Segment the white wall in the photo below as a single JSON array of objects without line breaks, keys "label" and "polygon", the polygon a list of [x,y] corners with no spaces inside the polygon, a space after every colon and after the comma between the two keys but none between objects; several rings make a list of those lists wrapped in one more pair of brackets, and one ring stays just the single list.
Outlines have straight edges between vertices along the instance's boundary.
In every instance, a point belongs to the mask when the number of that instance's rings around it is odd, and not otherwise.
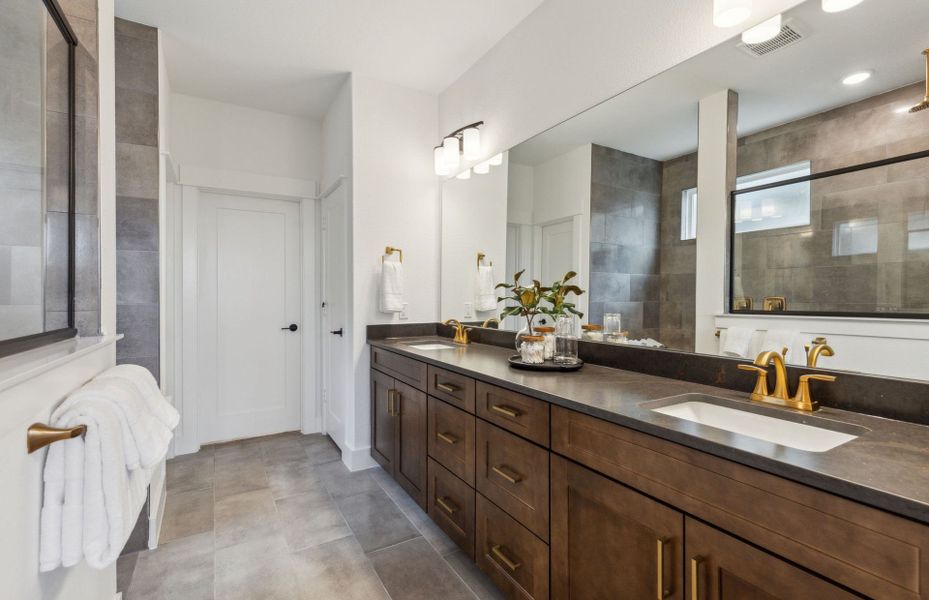
[{"label": "white wall", "polygon": [[533,184],[534,172],[531,166],[509,163],[508,170],[507,215],[508,223],[532,225],[533,213]]},{"label": "white wall", "polygon": [[[499,316],[499,310],[476,312],[477,252],[483,252],[486,256],[484,264],[493,263],[495,283],[509,279],[506,272],[506,260],[508,161],[505,157],[503,165],[492,167],[488,174],[473,174],[469,180],[449,179],[442,184],[441,283],[441,314],[443,319],[450,318],[480,320]],[[471,311],[466,310],[465,303],[471,303]]]},{"label": "white wall", "polygon": [[322,124],[315,120],[254,109],[181,94],[173,93],[171,97],[170,128],[169,135],[172,159],[183,169],[188,166],[306,180],[319,181],[322,169]]},{"label": "white wall", "polygon": [[353,322],[349,334],[353,345],[354,395],[353,431],[348,432],[347,441],[353,451],[366,457],[369,465],[370,422],[369,405],[369,352],[364,328],[369,324],[389,322],[398,317],[379,312],[377,308],[377,278],[384,248],[388,245],[403,248],[408,314],[410,321],[434,321],[439,318],[440,224],[438,189],[431,150],[439,138],[437,126],[437,96],[355,75],[352,79],[352,125],[353,129],[352,208]]},{"label": "white wall", "polygon": [[[439,96],[439,129],[444,132],[483,119],[482,142],[488,156],[510,148],[536,134],[735,35],[739,31],[719,29],[712,25],[712,0],[547,0]],[[801,0],[756,0],[753,20],[744,24],[746,28],[790,7],[800,4]]]},{"label": "white wall", "polygon": [[321,190],[327,190],[339,176],[351,177],[352,168],[352,91],[351,78],[347,78],[336,95],[326,113],[321,126],[322,140],[322,153]]},{"label": "white wall", "polygon": [[592,155],[592,148],[590,144],[586,144],[534,167],[533,184],[533,224],[539,224],[559,220],[569,216],[579,215],[586,216],[587,226],[589,231]]}]

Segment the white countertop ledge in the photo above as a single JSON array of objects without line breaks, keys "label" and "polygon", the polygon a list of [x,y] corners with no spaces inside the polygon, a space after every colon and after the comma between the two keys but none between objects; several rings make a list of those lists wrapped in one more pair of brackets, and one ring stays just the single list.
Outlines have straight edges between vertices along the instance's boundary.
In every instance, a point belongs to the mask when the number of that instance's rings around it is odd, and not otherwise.
[{"label": "white countertop ledge", "polygon": [[0,392],[13,387],[55,368],[89,354],[103,349],[116,343],[116,341],[123,338],[123,334],[106,336],[80,337],[65,340],[0,359]]}]

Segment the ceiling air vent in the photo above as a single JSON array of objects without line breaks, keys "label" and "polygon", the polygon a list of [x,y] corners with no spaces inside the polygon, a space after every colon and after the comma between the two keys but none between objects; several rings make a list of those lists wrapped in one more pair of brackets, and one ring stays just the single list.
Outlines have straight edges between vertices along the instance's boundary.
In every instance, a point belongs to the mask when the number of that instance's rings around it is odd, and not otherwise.
[{"label": "ceiling air vent", "polygon": [[777,36],[765,42],[757,44],[753,44],[739,43],[739,48],[751,56],[758,58],[772,53],[794,44],[802,40],[804,36],[794,27],[789,24],[785,24]]}]

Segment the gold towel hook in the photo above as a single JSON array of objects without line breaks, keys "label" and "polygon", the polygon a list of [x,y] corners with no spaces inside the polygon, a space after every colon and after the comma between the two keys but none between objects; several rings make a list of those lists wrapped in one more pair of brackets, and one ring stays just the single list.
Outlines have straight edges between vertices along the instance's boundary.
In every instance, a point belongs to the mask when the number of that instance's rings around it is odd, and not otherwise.
[{"label": "gold towel hook", "polygon": [[[478,269],[482,264],[485,258],[486,258],[486,254],[482,252],[478,252],[477,255],[477,265]],[[491,261],[490,260],[489,266],[493,267],[493,262]]]},{"label": "gold towel hook", "polygon": [[[399,253],[399,259],[402,264],[403,260],[403,253],[402,249],[394,247],[388,246],[385,249],[385,255],[391,255],[395,253]],[[385,259],[385,256],[382,256],[382,263]]]},{"label": "gold towel hook", "polygon": [[63,429],[53,428],[47,425],[40,423],[35,423],[27,429],[27,449],[30,454],[52,443],[82,436],[86,433],[86,425],[81,425],[70,428]]}]

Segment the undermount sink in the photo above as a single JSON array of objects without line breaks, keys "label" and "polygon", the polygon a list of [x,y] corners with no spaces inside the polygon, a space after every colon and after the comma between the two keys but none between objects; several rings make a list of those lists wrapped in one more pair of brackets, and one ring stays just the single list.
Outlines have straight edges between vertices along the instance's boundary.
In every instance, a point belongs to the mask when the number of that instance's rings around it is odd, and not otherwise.
[{"label": "undermount sink", "polygon": [[[799,416],[788,412],[784,416],[802,419],[808,423],[760,413],[779,410],[763,407],[747,406],[743,408],[732,401],[701,394],[686,394],[678,397],[659,401],[660,407],[650,402],[649,410],[692,422],[799,450],[819,453],[828,451],[855,439],[865,432],[864,428],[812,417]],[[826,426],[810,425],[809,421],[820,422]]]},{"label": "undermount sink", "polygon": [[410,347],[421,350],[435,350],[454,349],[455,346],[447,344],[430,342],[428,343],[410,344]]}]

